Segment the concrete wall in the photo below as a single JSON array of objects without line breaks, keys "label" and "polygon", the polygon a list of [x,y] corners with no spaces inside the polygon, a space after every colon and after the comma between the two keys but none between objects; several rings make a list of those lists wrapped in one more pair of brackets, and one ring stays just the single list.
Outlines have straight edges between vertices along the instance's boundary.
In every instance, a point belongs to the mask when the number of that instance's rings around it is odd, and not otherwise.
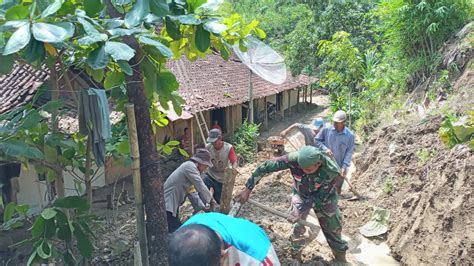
[{"label": "concrete wall", "polygon": [[[28,168],[22,167],[19,178],[18,179],[20,190],[17,196],[18,204],[27,204],[31,207],[33,212],[38,213],[49,204],[47,194],[47,188],[46,181],[39,181],[37,173],[32,165],[29,165]],[[131,175],[131,170],[130,166],[126,166],[122,160],[117,161],[112,158],[107,158],[104,167],[100,167],[92,183],[94,189],[113,183],[117,180]],[[81,183],[75,184],[74,177],[69,172],[63,171],[63,175],[65,188],[65,196],[71,196],[85,193],[85,185]],[[77,187],[81,189],[82,193],[78,193]]]}]

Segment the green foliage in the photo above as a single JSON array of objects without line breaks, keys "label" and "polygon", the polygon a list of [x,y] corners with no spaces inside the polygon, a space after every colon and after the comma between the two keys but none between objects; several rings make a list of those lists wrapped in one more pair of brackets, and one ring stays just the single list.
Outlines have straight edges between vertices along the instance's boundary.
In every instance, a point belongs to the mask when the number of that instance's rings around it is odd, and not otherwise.
[{"label": "green foliage", "polygon": [[436,1],[426,0],[421,1],[401,0],[382,0],[374,14],[380,18],[380,25],[377,29],[383,34],[383,42],[387,57],[387,60],[394,59],[395,67],[399,67],[405,76],[411,76],[416,80],[420,79],[422,80],[433,71],[438,59],[438,50],[454,31],[461,27],[472,18],[474,8],[470,1],[462,0],[440,0]]},{"label": "green foliage", "polygon": [[254,160],[257,149],[257,139],[259,135],[259,124],[254,124],[244,121],[244,123],[238,128],[233,137],[231,141],[238,156],[246,163],[250,162]]},{"label": "green foliage", "polygon": [[383,193],[388,194],[388,195],[392,193],[394,188],[393,178],[391,177],[387,177],[384,182],[382,189]]},{"label": "green foliage", "polygon": [[458,144],[467,143],[470,149],[474,151],[474,111],[471,111],[470,116],[466,116],[458,117],[451,115],[446,117],[444,121],[443,121],[439,130],[439,135],[443,143],[444,143],[450,148],[451,148]]},{"label": "green foliage", "polygon": [[422,149],[418,151],[417,150],[416,157],[417,155],[418,164],[419,166],[423,166],[431,157],[432,156],[432,152],[428,149]]},{"label": "green foliage", "polygon": [[242,14],[249,19],[259,19],[263,30],[267,33],[267,39],[269,44],[284,55],[293,75],[297,75],[301,73],[315,75],[322,59],[317,53],[318,41],[330,39],[332,35],[339,31],[349,32],[351,40],[359,50],[365,51],[374,41],[376,35],[371,26],[377,19],[368,12],[375,5],[373,1],[362,0],[350,1],[332,1],[322,0],[312,1],[242,0],[234,3],[234,10]]},{"label": "green foliage", "polygon": [[81,260],[78,254],[84,258],[91,258],[93,249],[91,239],[95,237],[91,229],[92,224],[96,218],[88,213],[90,207],[85,198],[75,196],[68,197],[57,199],[51,207],[44,209],[34,222],[31,229],[31,238],[16,245],[33,244],[33,249],[29,257],[27,265],[35,263],[46,263],[53,258],[61,258],[65,264],[72,265],[78,264]]},{"label": "green foliage", "polygon": [[29,210],[29,206],[27,205],[18,205],[13,202],[9,202],[5,207],[3,211],[3,224],[0,225],[0,231],[7,231],[18,228],[23,227],[27,218],[27,214]]}]

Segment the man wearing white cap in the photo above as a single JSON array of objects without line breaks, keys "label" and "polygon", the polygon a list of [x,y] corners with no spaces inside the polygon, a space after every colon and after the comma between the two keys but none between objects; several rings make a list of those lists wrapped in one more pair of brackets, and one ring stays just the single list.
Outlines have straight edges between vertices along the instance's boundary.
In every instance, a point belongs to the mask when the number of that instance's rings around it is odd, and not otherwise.
[{"label": "man wearing white cap", "polygon": [[[182,225],[179,216],[179,208],[184,202],[187,195],[191,201],[199,201],[198,203],[193,205],[196,211],[203,209],[209,209],[212,198],[211,193],[203,182],[201,175],[209,167],[213,166],[210,153],[205,149],[198,149],[194,155],[190,159],[179,166],[167,179],[164,185],[164,189],[165,205],[167,214],[168,228],[168,232],[173,232]],[[191,190],[195,190],[198,192],[190,193]],[[191,194],[195,198],[191,199]]]},{"label": "man wearing white cap", "polygon": [[[319,148],[335,159],[341,169],[341,176],[345,177],[348,171],[350,165],[355,144],[355,138],[353,133],[346,126],[345,128],[345,123],[347,116],[345,112],[339,109],[333,116],[333,126],[326,127],[322,129],[315,139],[316,145]],[[339,190],[338,188],[340,195],[340,187]],[[342,182],[339,183],[342,185]]]},{"label": "man wearing white cap", "polygon": [[298,123],[296,123],[292,125],[280,133],[281,138],[286,138],[288,133],[293,129],[296,128],[300,131],[303,135],[305,139],[305,145],[310,146],[316,146],[315,139],[315,138],[318,134],[324,125],[324,120],[321,118],[317,118],[312,122],[312,126],[308,126],[304,124]]}]

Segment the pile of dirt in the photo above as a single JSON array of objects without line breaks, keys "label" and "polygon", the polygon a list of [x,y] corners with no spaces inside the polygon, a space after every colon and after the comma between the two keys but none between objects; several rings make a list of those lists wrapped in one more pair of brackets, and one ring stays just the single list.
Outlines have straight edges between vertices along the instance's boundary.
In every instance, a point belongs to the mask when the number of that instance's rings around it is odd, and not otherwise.
[{"label": "pile of dirt", "polygon": [[[463,70],[454,82],[453,93],[447,101],[430,103],[425,114],[417,112],[393,119],[389,125],[382,126],[372,134],[361,153],[354,159],[358,171],[353,175],[352,182],[360,193],[369,198],[365,201],[343,203],[346,221],[351,224],[345,228],[351,234],[355,234],[359,227],[368,221],[373,205],[391,210],[391,218],[387,239],[395,258],[404,264],[412,265],[429,264],[443,264],[470,265],[474,264],[473,252],[474,234],[474,214],[472,193],[474,166],[474,153],[465,145],[459,145],[450,149],[440,141],[438,131],[446,113],[450,111],[461,114],[465,114],[474,107],[474,94],[472,90],[474,86],[472,59],[472,46],[460,57],[447,50],[448,57],[462,59],[462,65],[457,68]],[[459,51],[459,45],[451,45],[452,49]]]}]

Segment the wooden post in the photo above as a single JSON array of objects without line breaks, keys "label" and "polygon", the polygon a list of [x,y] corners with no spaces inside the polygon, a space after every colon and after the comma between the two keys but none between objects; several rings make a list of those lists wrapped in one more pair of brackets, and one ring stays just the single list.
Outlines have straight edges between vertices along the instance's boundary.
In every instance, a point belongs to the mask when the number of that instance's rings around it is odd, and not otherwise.
[{"label": "wooden post", "polygon": [[267,101],[267,97],[264,97],[264,115],[263,128],[264,130],[268,130],[268,114]]},{"label": "wooden post", "polygon": [[291,91],[292,90],[288,91],[288,115],[292,114],[291,113]]},{"label": "wooden post", "polygon": [[86,157],[85,168],[84,180],[85,182],[86,192],[88,203],[92,206],[93,201],[92,200],[92,183],[91,176],[92,160],[91,156],[92,144],[92,136],[89,134],[87,137]]},{"label": "wooden post", "polygon": [[281,95],[279,102],[280,102],[279,107],[280,105],[280,110],[279,110],[281,118],[282,118],[283,121],[284,117],[284,113],[283,98],[283,92],[281,92],[280,95]]},{"label": "wooden post", "polygon": [[188,126],[188,130],[190,130],[191,138],[191,152],[190,156],[192,156],[194,153],[194,136],[193,119],[191,118],[187,120]]},{"label": "wooden post", "polygon": [[140,245],[140,248],[142,265],[149,265],[148,260],[148,254],[147,241],[145,229],[145,225],[143,203],[141,178],[140,167],[140,161],[138,141],[136,124],[135,117],[134,104],[126,104],[127,117],[130,148],[131,155],[132,161],[132,172],[134,189],[135,199],[135,207],[137,227],[138,237]]},{"label": "wooden post", "polygon": [[313,96],[312,98],[313,93],[313,89],[311,85],[309,85],[310,87],[310,96],[309,94],[310,100],[310,104],[314,103],[313,102]]},{"label": "wooden post", "polygon": [[231,206],[232,192],[234,187],[235,179],[236,175],[237,176],[238,172],[236,169],[228,167],[225,171],[225,182],[223,185],[220,201],[220,212],[226,214],[230,211]]},{"label": "wooden post", "polygon": [[254,123],[254,111],[253,100],[252,75],[252,70],[249,70],[249,88],[248,92],[249,102],[249,123]]},{"label": "wooden post", "polygon": [[300,99],[300,88],[298,88],[297,91],[297,104],[296,102],[297,109],[298,114],[300,111],[300,105],[299,107]]},{"label": "wooden post", "polygon": [[234,134],[234,106],[230,106],[228,110],[229,112],[229,128],[230,136],[231,138]]}]

